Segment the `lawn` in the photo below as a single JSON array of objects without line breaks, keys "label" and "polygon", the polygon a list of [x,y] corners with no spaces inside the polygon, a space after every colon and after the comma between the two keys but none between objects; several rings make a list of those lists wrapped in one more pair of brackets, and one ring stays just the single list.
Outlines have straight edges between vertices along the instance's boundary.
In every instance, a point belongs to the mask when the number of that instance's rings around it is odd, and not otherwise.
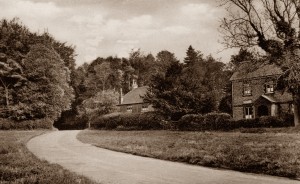
[{"label": "lawn", "polygon": [[143,156],[192,164],[219,168],[230,169],[240,171],[256,173],[261,173],[292,178],[300,178],[300,134],[292,131],[285,131],[261,133],[220,132],[188,132],[166,131],[109,131],[85,130],[78,135],[78,139],[83,142],[92,144],[96,146],[109,149]]},{"label": "lawn", "polygon": [[0,183],[22,183],[61,184],[70,184],[79,183],[83,184],[90,183],[95,183],[84,177],[79,176],[64,169],[61,166],[47,163],[46,161],[42,161],[35,157],[32,153],[28,151],[25,144],[31,138],[41,134],[45,131],[0,131]]}]

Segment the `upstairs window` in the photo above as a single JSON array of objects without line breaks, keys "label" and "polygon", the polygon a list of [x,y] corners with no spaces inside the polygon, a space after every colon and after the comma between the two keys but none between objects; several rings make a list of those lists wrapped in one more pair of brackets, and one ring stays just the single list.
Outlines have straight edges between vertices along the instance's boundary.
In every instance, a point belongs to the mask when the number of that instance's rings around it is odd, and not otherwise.
[{"label": "upstairs window", "polygon": [[251,106],[245,106],[244,109],[244,115],[245,119],[250,119],[254,118],[253,113],[253,107]]},{"label": "upstairs window", "polygon": [[243,95],[246,96],[251,96],[252,94],[252,92],[251,87],[249,83],[244,83],[243,86]]},{"label": "upstairs window", "polygon": [[274,93],[274,84],[272,83],[268,84],[265,84],[265,93],[267,94]]}]

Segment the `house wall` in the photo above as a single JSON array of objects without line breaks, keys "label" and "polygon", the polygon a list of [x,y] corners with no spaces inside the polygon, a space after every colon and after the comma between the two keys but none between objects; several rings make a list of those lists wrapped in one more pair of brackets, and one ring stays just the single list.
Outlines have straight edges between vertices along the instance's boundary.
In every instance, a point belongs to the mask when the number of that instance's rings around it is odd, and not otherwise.
[{"label": "house wall", "polygon": [[[120,112],[127,113],[138,113],[145,112],[154,111],[154,108],[152,107],[153,106],[146,103],[142,104],[131,104],[123,105],[119,106],[120,109],[119,110]],[[143,105],[148,105],[148,109],[144,111],[142,109]],[[132,107],[132,111],[127,111],[127,109],[130,105]]]},{"label": "house wall", "polygon": [[[268,77],[260,78],[254,78],[250,80],[244,81],[250,83],[252,92],[251,96],[244,96],[243,91],[243,80],[232,81],[232,98],[233,118],[236,119],[242,119],[243,117],[243,108],[244,102],[248,102],[252,101],[252,103],[253,103],[264,94],[265,94],[265,84],[271,81],[272,80],[272,76]],[[276,90],[273,94],[269,94],[267,95],[271,95],[276,99],[282,99],[283,95],[285,98],[291,98],[290,95],[284,94],[284,95],[280,92]],[[257,114],[256,108],[254,106],[254,110],[255,114],[253,115]],[[270,106],[268,106],[270,112],[271,114],[271,111]],[[282,104],[285,110],[286,108],[287,107]]]}]

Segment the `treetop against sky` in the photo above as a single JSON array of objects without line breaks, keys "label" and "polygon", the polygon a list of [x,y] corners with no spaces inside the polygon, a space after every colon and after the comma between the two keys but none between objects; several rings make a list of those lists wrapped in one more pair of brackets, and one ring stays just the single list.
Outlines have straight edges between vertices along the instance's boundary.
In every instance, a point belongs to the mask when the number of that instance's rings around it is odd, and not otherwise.
[{"label": "treetop against sky", "polygon": [[1,8],[0,17],[9,19],[17,17],[33,31],[37,31],[42,32],[47,31],[59,40],[67,42],[76,46],[77,58],[77,65],[94,60],[98,56],[103,57],[112,56],[127,57],[131,50],[139,48],[145,52],[155,54],[162,50],[168,50],[175,53],[180,60],[183,60],[187,47],[191,45],[198,50],[200,50],[206,55],[210,54],[227,62],[234,50],[227,50],[223,51],[223,46],[219,42],[223,37],[218,31],[220,23],[220,19],[224,17],[225,11],[223,7],[218,7],[217,1],[199,0],[154,0],[150,1],[144,0],[101,0],[103,1],[92,0],[0,0],[0,6]]}]

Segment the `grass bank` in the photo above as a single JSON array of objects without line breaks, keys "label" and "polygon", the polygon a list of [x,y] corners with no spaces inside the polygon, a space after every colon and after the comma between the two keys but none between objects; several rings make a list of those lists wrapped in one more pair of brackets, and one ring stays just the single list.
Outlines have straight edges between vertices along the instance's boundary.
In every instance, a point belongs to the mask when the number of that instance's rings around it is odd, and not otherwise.
[{"label": "grass bank", "polygon": [[78,135],[78,139],[83,142],[92,144],[96,146],[109,149],[143,156],[192,164],[212,167],[230,169],[240,171],[256,173],[261,173],[292,178],[300,178],[300,134],[294,132],[289,129],[279,129],[279,132],[276,133],[268,131],[264,133],[217,132],[187,132],[165,131],[105,131],[89,130],[83,131]]},{"label": "grass bank", "polygon": [[43,133],[43,131],[0,131],[0,183],[32,183],[51,184],[67,184],[82,183],[80,184],[95,183],[84,177],[79,176],[64,169],[60,165],[50,164],[46,161],[42,161],[35,157],[32,153],[28,151],[25,144],[31,138],[35,136],[39,135]]}]

